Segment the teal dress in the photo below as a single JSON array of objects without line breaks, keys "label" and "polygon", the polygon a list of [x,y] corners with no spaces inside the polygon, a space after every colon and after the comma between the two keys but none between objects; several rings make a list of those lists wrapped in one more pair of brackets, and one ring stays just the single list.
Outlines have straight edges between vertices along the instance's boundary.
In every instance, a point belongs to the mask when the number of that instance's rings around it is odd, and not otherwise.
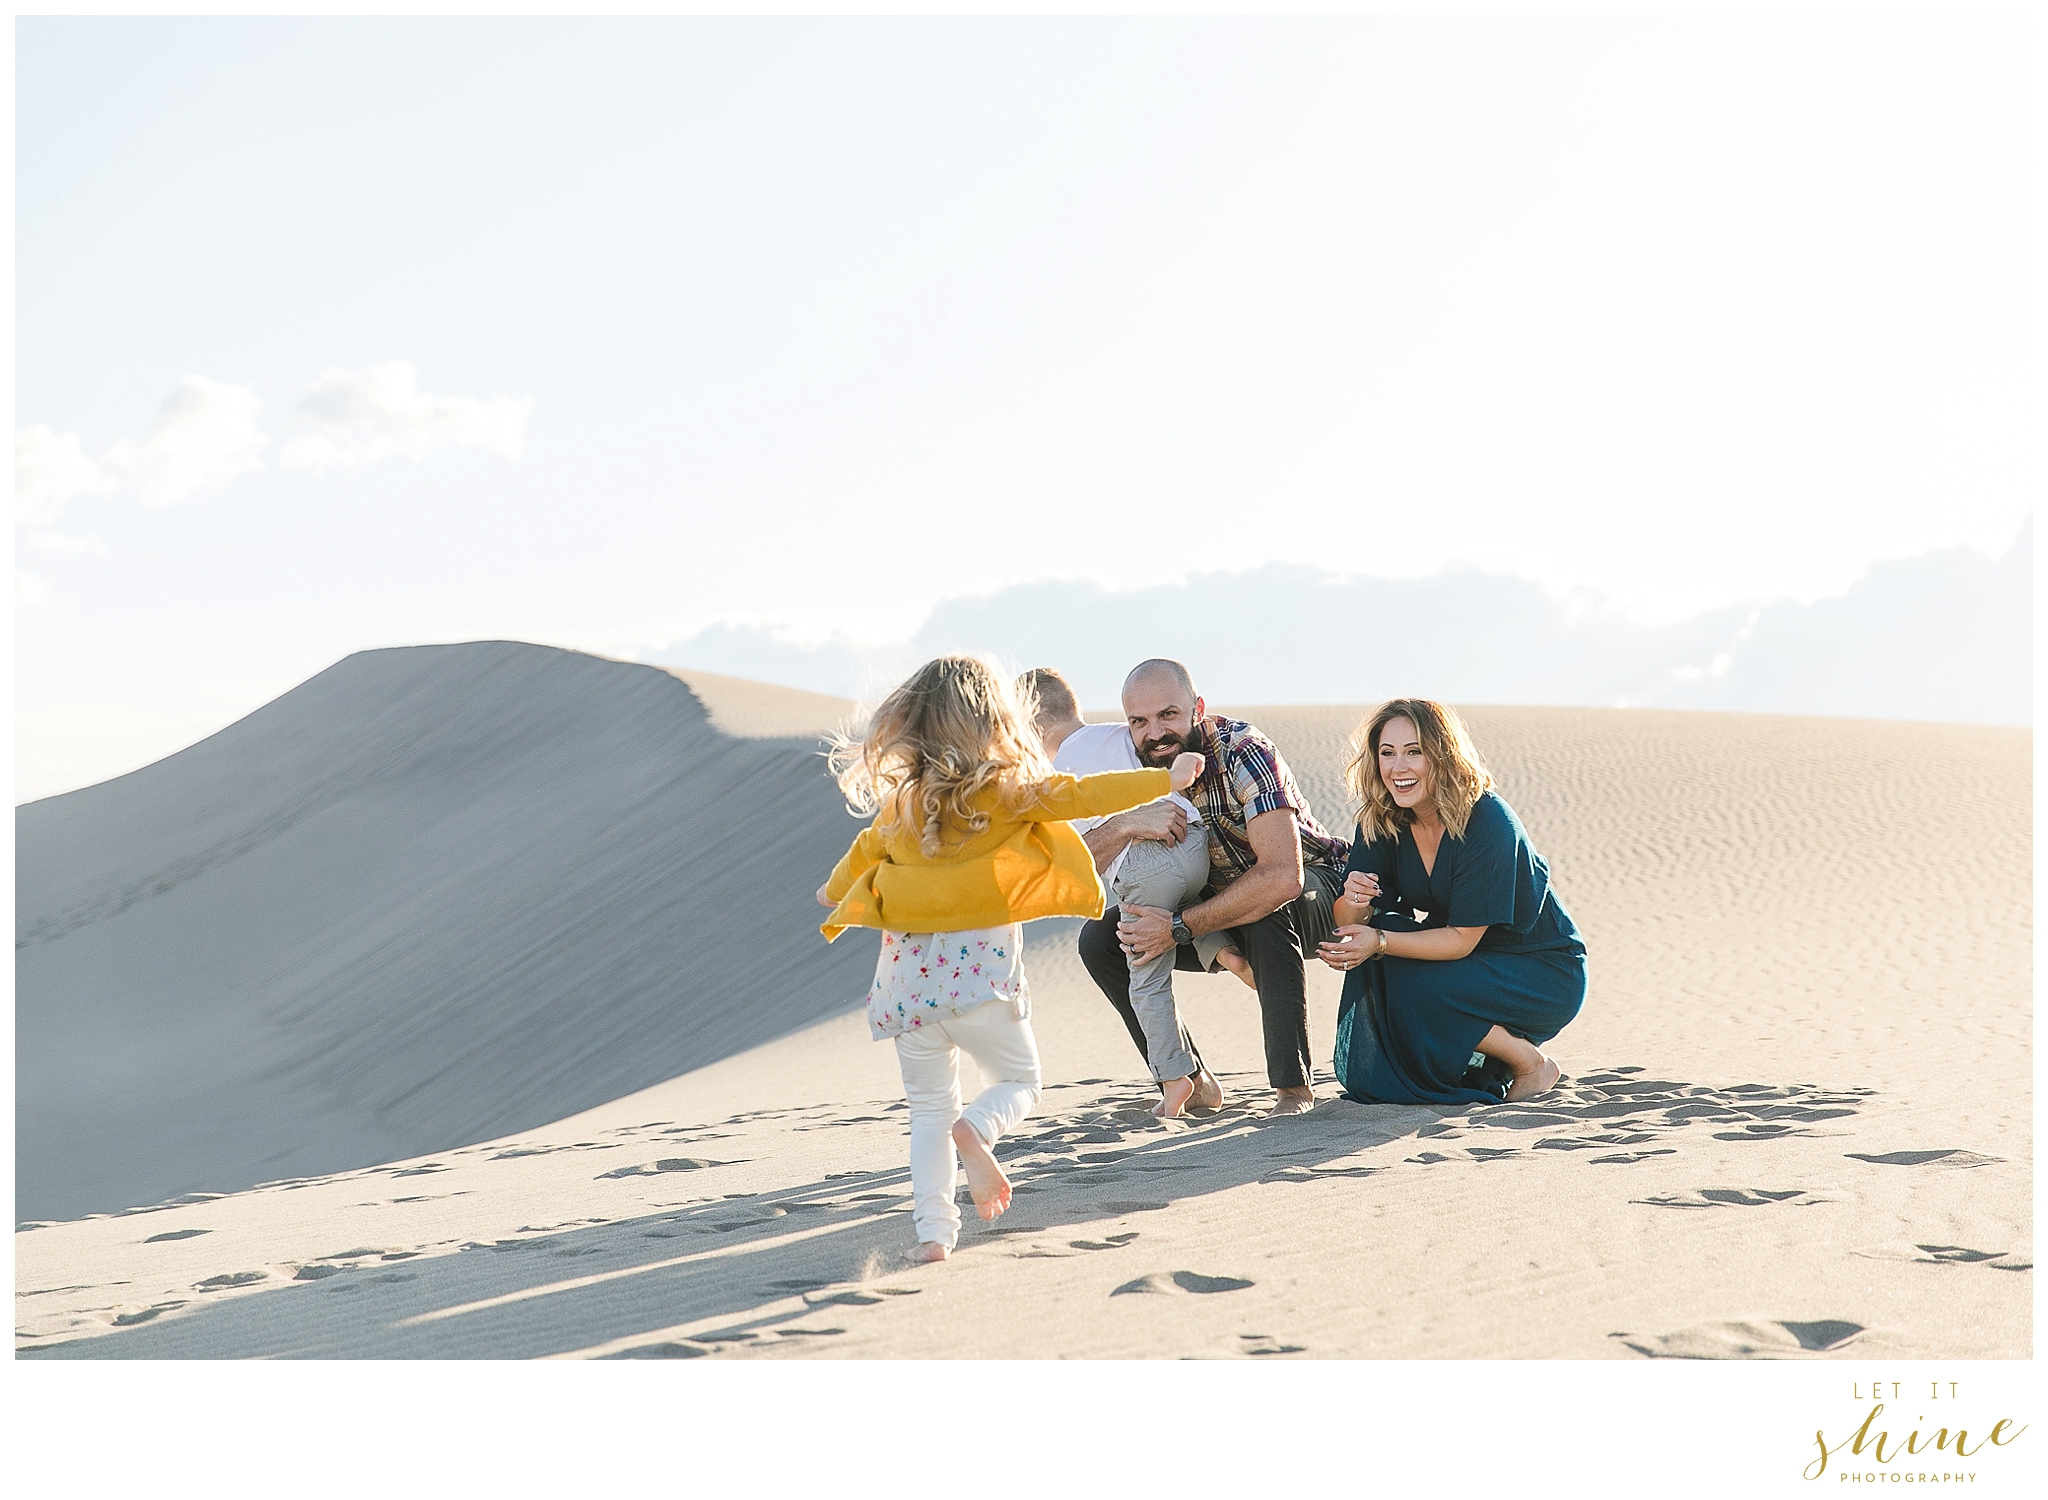
[{"label": "teal dress", "polygon": [[1385,956],[1348,971],[1340,1001],[1334,1069],[1347,1097],[1364,1102],[1459,1104],[1498,1101],[1501,1091],[1467,1069],[1477,1044],[1494,1024],[1540,1046],[1577,1015],[1587,991],[1585,947],[1573,922],[1550,886],[1549,870],[1510,807],[1490,791],[1475,805],[1462,838],[1443,836],[1433,870],[1425,871],[1411,834],[1354,843],[1348,869],[1375,874],[1381,887],[1369,924],[1393,933],[1447,927],[1486,928],[1475,949],[1461,960],[1431,961]]}]

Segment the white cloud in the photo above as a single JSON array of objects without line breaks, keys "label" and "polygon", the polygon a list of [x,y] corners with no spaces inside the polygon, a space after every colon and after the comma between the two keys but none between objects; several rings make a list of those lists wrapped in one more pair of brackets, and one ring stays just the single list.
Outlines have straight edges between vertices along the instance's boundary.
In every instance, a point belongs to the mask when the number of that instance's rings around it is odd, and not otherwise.
[{"label": "white cloud", "polygon": [[15,573],[15,604],[17,610],[32,609],[48,603],[52,596],[52,588],[48,581],[17,567]]},{"label": "white cloud", "polygon": [[333,369],[321,374],[295,409],[300,422],[311,430],[291,439],[281,452],[281,462],[288,467],[313,468],[353,467],[395,457],[419,457],[443,448],[474,448],[499,453],[515,462],[522,454],[525,424],[534,404],[531,399],[435,396],[420,390],[416,369],[407,361],[393,361],[355,371]]},{"label": "white cloud", "polygon": [[1594,76],[1598,84],[1605,89],[1612,91],[1621,89],[1633,83],[1639,75],[1639,70],[1635,62],[1625,53],[1618,51],[1610,51],[1601,56],[1595,64]]},{"label": "white cloud", "polygon": [[257,423],[261,399],[249,389],[190,374],[161,408],[149,434],[140,440],[124,440],[107,453],[103,467],[134,488],[142,504],[151,507],[174,504],[197,492],[221,488],[233,479],[261,466],[260,452],[270,442]]},{"label": "white cloud", "polygon": [[15,442],[16,519],[19,524],[47,526],[57,520],[69,500],[79,495],[103,493],[112,487],[112,477],[98,464],[85,455],[78,433],[57,434],[44,424],[35,424],[17,431]]},{"label": "white cloud", "polygon": [[104,551],[104,545],[97,536],[91,534],[75,535],[52,530],[24,530],[20,540],[27,548],[38,553],[55,555],[70,554],[99,553]]}]

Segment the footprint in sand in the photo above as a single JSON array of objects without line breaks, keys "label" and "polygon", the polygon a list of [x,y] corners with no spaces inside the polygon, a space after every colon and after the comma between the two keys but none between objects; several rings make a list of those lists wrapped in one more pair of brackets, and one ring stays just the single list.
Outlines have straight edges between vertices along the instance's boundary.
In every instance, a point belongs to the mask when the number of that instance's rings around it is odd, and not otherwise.
[{"label": "footprint in sand", "polygon": [[807,1307],[814,1308],[833,1305],[864,1306],[876,1305],[886,1297],[896,1297],[918,1295],[923,1288],[877,1287],[869,1291],[851,1290],[820,1297],[807,1295],[803,1299]]},{"label": "footprint in sand", "polygon": [[1840,1320],[1797,1321],[1785,1320],[1711,1322],[1666,1335],[1642,1336],[1623,1333],[1610,1335],[1637,1352],[1651,1358],[1708,1359],[1799,1359],[1834,1352],[1847,1346],[1866,1330],[1862,1325]]},{"label": "footprint in sand", "polygon": [[1803,1207],[1829,1201],[1814,1196],[1803,1189],[1775,1190],[1723,1188],[1704,1188],[1694,1193],[1652,1197],[1630,1201],[1649,1206],[1678,1209],[1711,1209],[1725,1207],[1764,1207],[1782,1203],[1798,1202]]},{"label": "footprint in sand", "polygon": [[185,1305],[182,1300],[174,1300],[116,1314],[112,1320],[115,1327],[129,1327],[153,1320],[164,1313]]},{"label": "footprint in sand", "polygon": [[1133,1231],[1107,1237],[1102,1241],[1077,1240],[1068,1242],[1071,1248],[1088,1251],[1097,1251],[1123,1248],[1139,1237],[1138,1232]]},{"label": "footprint in sand", "polygon": [[196,1284],[195,1289],[205,1291],[214,1291],[250,1285],[268,1279],[270,1273],[260,1270],[226,1273],[207,1278]]},{"label": "footprint in sand", "polygon": [[1968,1247],[1927,1243],[1889,1243],[1858,1248],[1851,1253],[1863,1258],[1943,1265],[1976,1265],[2003,1271],[2029,1271],[2033,1269],[2032,1257],[2025,1253],[1985,1251]]},{"label": "footprint in sand", "polygon": [[1387,1169],[1378,1167],[1360,1166],[1345,1167],[1333,1166],[1310,1167],[1302,1165],[1292,1165],[1269,1173],[1263,1180],[1267,1182],[1305,1182],[1341,1178],[1362,1178],[1375,1175]]},{"label": "footprint in sand", "polygon": [[1283,1343],[1269,1335],[1256,1334],[1239,1335],[1240,1342],[1244,1347],[1239,1351],[1249,1356],[1261,1356],[1284,1355],[1305,1352],[1307,1347]]},{"label": "footprint in sand", "polygon": [[183,1229],[150,1236],[142,1242],[146,1244],[176,1241],[197,1237],[212,1232],[204,1229]]},{"label": "footprint in sand", "polygon": [[678,1157],[661,1159],[651,1164],[620,1168],[601,1174],[594,1180],[604,1180],[692,1171],[740,1163],[697,1158]]},{"label": "footprint in sand", "polygon": [[1765,1142],[1797,1137],[1811,1137],[1822,1133],[1774,1123],[1749,1124],[1738,1131],[1714,1132],[1712,1138],[1718,1141],[1745,1143]]},{"label": "footprint in sand", "polygon": [[600,1357],[611,1360],[632,1359],[676,1359],[702,1357],[711,1354],[713,1350],[689,1343],[677,1341],[666,1341],[638,1346]]},{"label": "footprint in sand", "polygon": [[[1960,1246],[1921,1244],[1916,1247],[1924,1252],[1926,1259],[1934,1263],[1970,1264],[2003,1262],[2007,1259],[2005,1252],[1988,1252]],[[1998,1265],[1999,1269],[2031,1269],[2031,1261],[2022,1266]]]},{"label": "footprint in sand", "polygon": [[1170,1273],[1153,1273],[1120,1285],[1109,1294],[1113,1297],[1128,1294],[1212,1294],[1247,1289],[1256,1284],[1252,1280],[1239,1278],[1207,1276],[1188,1271],[1177,1271]]},{"label": "footprint in sand", "polygon": [[1102,1209],[1112,1215],[1120,1217],[1131,1214],[1164,1210],[1169,1206],[1162,1202],[1119,1200],[1108,1200],[1101,1205]]},{"label": "footprint in sand", "polygon": [[2002,1163],[2004,1159],[1952,1148],[1943,1150],[1900,1151],[1876,1155],[1860,1153],[1847,1153],[1847,1158],[1874,1164],[1893,1166],[1932,1166],[1950,1169],[1967,1169]]}]

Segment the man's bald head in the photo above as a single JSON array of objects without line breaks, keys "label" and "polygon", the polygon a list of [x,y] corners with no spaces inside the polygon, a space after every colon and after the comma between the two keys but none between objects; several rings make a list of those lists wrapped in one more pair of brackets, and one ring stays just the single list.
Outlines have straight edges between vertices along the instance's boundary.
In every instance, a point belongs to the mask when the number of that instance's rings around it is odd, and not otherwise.
[{"label": "man's bald head", "polygon": [[1165,658],[1154,658],[1142,662],[1132,669],[1125,680],[1124,693],[1129,696],[1133,689],[1142,686],[1148,689],[1165,688],[1181,697],[1187,704],[1192,704],[1197,695],[1191,673],[1184,664],[1177,660]]}]

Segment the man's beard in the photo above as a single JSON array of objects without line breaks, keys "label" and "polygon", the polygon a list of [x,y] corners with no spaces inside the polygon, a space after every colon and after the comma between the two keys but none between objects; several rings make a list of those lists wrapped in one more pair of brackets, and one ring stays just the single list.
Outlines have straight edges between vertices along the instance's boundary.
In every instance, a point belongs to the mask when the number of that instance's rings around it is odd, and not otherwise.
[{"label": "man's beard", "polygon": [[1178,735],[1168,734],[1155,739],[1148,739],[1138,745],[1138,754],[1142,763],[1153,767],[1170,767],[1174,759],[1185,750],[1185,740]]}]

